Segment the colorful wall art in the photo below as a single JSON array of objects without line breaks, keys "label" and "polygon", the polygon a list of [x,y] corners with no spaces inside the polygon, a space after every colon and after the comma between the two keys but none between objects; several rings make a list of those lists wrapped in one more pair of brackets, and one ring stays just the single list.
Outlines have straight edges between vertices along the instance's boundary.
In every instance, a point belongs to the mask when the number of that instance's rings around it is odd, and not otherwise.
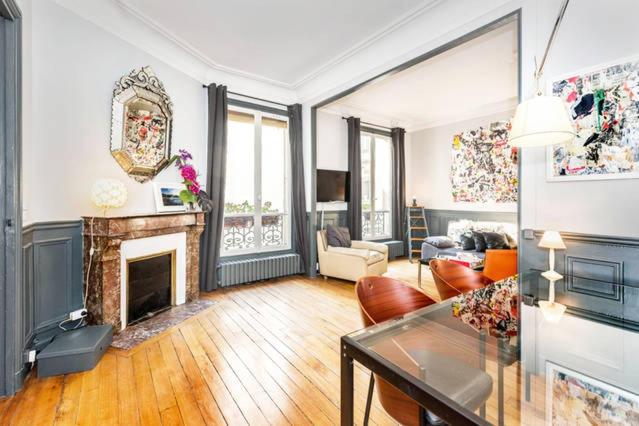
[{"label": "colorful wall art", "polygon": [[518,176],[518,149],[507,144],[510,127],[510,121],[493,122],[488,128],[481,128],[465,131],[454,136],[452,149],[451,178],[453,201],[458,202],[485,203],[493,202],[502,203],[512,203],[517,202]]},{"label": "colorful wall art", "polygon": [[573,142],[549,147],[547,176],[550,181],[565,180],[639,178],[639,58],[632,60],[626,60],[554,80],[551,87],[553,95],[561,97],[564,101],[574,124],[577,135]]},{"label": "colorful wall art", "polygon": [[560,425],[623,425],[637,424],[639,418],[639,396],[595,379],[547,361],[546,366],[546,416],[547,424]]}]

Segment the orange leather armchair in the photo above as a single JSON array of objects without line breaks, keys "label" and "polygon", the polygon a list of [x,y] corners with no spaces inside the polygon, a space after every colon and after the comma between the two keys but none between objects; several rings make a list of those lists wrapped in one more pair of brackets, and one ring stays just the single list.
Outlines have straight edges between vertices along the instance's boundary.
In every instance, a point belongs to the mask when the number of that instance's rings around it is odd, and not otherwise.
[{"label": "orange leather armchair", "polygon": [[517,274],[518,269],[517,266],[517,249],[508,249],[506,250],[486,250],[484,267],[483,271],[483,275],[495,281],[498,281]]}]

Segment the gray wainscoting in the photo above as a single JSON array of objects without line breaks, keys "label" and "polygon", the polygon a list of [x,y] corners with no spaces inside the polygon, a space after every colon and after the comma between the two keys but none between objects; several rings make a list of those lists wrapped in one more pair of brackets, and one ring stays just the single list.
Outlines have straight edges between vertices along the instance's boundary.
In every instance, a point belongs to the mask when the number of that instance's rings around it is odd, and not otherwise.
[{"label": "gray wainscoting", "polygon": [[[556,251],[555,269],[567,278],[556,283],[557,301],[576,308],[568,309],[572,314],[626,328],[639,329],[639,288],[624,288],[606,283],[639,285],[639,239],[620,237],[614,237],[562,232],[561,235],[568,249]],[[544,231],[524,229],[519,242],[521,270],[525,271],[529,269],[548,270],[548,250],[537,247]],[[530,291],[529,286],[536,284],[523,282],[522,291],[524,297]],[[541,293],[546,295],[547,280],[539,284]],[[603,281],[599,283],[578,278],[590,278]],[[619,324],[618,318],[624,318],[625,324]]]},{"label": "gray wainscoting", "polygon": [[25,345],[29,345],[35,336],[55,330],[60,322],[68,317],[69,312],[82,308],[83,283],[82,272],[82,221],[68,221],[66,222],[56,222],[34,223],[23,228],[23,287],[24,291],[23,308],[23,335]]},{"label": "gray wainscoting", "polygon": [[517,223],[517,213],[512,212],[497,212],[475,211],[451,210],[425,209],[425,215],[429,230],[429,234],[432,236],[447,235],[448,227],[448,222],[465,219],[476,221],[490,221],[512,223]]}]

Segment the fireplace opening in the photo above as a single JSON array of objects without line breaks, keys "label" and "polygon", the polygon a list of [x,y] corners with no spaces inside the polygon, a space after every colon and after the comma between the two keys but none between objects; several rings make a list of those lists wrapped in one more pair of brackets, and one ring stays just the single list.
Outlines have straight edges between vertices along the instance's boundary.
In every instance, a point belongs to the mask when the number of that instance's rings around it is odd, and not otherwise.
[{"label": "fireplace opening", "polygon": [[141,321],[170,308],[174,303],[175,263],[175,251],[134,259],[127,260],[127,325]]}]

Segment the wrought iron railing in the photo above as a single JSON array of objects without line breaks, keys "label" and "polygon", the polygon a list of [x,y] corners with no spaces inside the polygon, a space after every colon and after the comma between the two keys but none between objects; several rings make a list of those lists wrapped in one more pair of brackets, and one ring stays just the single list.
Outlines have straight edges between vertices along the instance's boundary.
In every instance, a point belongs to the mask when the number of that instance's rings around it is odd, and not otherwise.
[{"label": "wrought iron railing", "polygon": [[375,211],[374,213],[370,211],[362,211],[362,236],[364,239],[388,237],[391,237],[391,224],[390,211]]},{"label": "wrought iron railing", "polygon": [[241,214],[225,215],[222,236],[222,247],[224,252],[241,251],[245,251],[262,247],[278,247],[286,245],[285,228],[285,224],[287,216],[285,213],[270,213],[262,215],[259,245],[255,238],[256,233],[255,218],[254,214]]}]

